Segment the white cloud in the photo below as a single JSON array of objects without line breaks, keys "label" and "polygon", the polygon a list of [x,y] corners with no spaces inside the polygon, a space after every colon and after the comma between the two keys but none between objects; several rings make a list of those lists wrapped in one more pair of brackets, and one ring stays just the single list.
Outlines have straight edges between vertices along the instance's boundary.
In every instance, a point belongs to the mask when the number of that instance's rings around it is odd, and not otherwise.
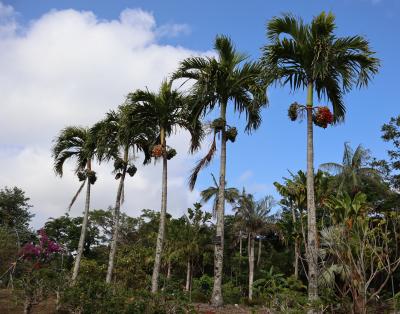
[{"label": "white cloud", "polygon": [[[89,125],[102,118],[105,112],[119,105],[127,93],[137,88],[156,89],[162,80],[175,69],[179,61],[191,55],[200,53],[180,47],[158,44],[157,39],[161,36],[175,36],[189,31],[185,25],[157,25],[152,14],[138,9],[125,9],[117,20],[101,20],[91,12],[70,10],[51,11],[26,26],[23,32],[16,32],[22,25],[17,25],[13,8],[0,3],[0,92],[1,96],[0,115],[0,188],[6,185],[21,187],[31,199],[35,215],[34,224],[37,228],[47,217],[61,215],[79,184],[72,172],[72,164],[68,164],[63,179],[56,178],[53,172],[50,152],[51,142],[61,128],[67,125]],[[188,134],[179,133],[170,140],[179,153],[169,164],[169,210],[175,214],[180,214],[198,198],[198,192],[188,192],[186,181],[188,170],[193,166],[194,158],[187,156]],[[125,208],[128,214],[135,215],[143,208],[160,209],[160,187],[161,170],[160,165],[144,167],[140,167],[136,176],[127,180]],[[97,168],[99,179],[93,189],[93,208],[104,208],[114,203],[116,186],[109,167],[103,165]],[[72,214],[80,214],[83,203],[81,199],[72,210]]]},{"label": "white cloud", "polygon": [[239,176],[238,180],[240,183],[244,183],[249,180],[249,179],[253,177],[254,174],[253,173],[251,170],[247,170],[245,171]]}]

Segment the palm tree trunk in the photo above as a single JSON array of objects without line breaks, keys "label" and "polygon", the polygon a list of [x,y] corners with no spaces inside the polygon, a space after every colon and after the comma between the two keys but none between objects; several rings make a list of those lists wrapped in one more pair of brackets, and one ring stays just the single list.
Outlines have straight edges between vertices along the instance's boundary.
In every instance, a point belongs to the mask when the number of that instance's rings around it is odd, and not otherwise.
[{"label": "palm tree trunk", "polygon": [[186,282],[185,291],[190,291],[190,287],[191,271],[191,264],[190,259],[189,257],[187,261],[187,265]]},{"label": "palm tree trunk", "polygon": [[297,237],[295,240],[295,251],[294,270],[294,276],[297,280],[298,279],[299,269],[299,261],[300,255],[299,240]]},{"label": "palm tree trunk", "polygon": [[[225,197],[224,193],[225,189],[226,154],[226,126],[225,124],[221,131],[221,144],[220,167],[219,187],[216,217],[217,218],[216,225],[216,235],[214,251],[214,282],[211,300],[212,306],[219,307],[223,305],[222,288],[223,261],[224,239],[224,219]],[[223,101],[221,104],[221,112],[220,117],[226,121],[226,111],[227,101]]]},{"label": "palm tree trunk", "polygon": [[239,232],[239,238],[240,236],[239,241],[239,247],[240,259],[241,261],[242,255],[242,231]]},{"label": "palm tree trunk", "polygon": [[170,259],[168,262],[167,269],[167,279],[170,279],[171,277],[171,273],[172,267]]},{"label": "palm tree trunk", "polygon": [[[296,234],[295,242],[294,263],[294,275],[296,279],[298,279],[299,261],[300,254],[299,245],[299,240]],[[297,234],[297,229],[296,224],[297,219],[296,218],[296,214],[295,209],[292,203],[292,201],[290,205],[292,213],[292,217],[294,228],[295,233]]]},{"label": "palm tree trunk", "polygon": [[254,248],[255,244],[254,237],[252,233],[250,233],[249,236],[249,257],[248,255],[249,261],[249,292],[248,296],[249,300],[252,300],[253,293],[253,289],[254,271]]},{"label": "palm tree trunk", "polygon": [[160,134],[161,143],[163,150],[163,156],[162,185],[162,195],[160,215],[160,221],[158,234],[157,239],[155,258],[152,277],[152,283],[151,292],[155,294],[158,290],[158,283],[161,260],[162,249],[165,235],[165,222],[167,206],[167,159],[165,151],[166,147],[165,130],[161,127]]},{"label": "palm tree trunk", "polygon": [[[86,181],[87,187],[86,192],[85,207],[83,220],[82,224],[80,237],[77,252],[77,254],[74,265],[72,277],[72,284],[75,284],[78,274],[80,266],[80,264],[83,253],[87,229],[89,212],[90,204],[90,192],[91,184],[89,178],[86,178],[87,182]],[[91,170],[91,160],[87,160],[87,168],[88,174]]]},{"label": "palm tree trunk", "polygon": [[308,249],[308,257],[307,255],[308,263],[308,297],[311,302],[318,300],[318,260],[317,251],[318,247],[317,240],[316,213],[314,194],[314,169],[313,165],[314,161],[313,142],[313,123],[312,119],[313,107],[313,84],[311,81],[308,85],[307,102],[307,198],[308,220],[308,237],[307,241]]},{"label": "palm tree trunk", "polygon": [[257,265],[257,267],[259,267],[261,260],[261,255],[262,247],[261,236],[259,236],[258,247]]},{"label": "palm tree trunk", "polygon": [[109,256],[109,260],[106,279],[106,283],[111,283],[112,275],[114,267],[114,264],[117,246],[118,237],[119,229],[119,224],[121,200],[124,185],[124,181],[126,173],[128,159],[129,147],[125,147],[124,158],[125,165],[121,176],[119,180],[120,180],[118,188],[117,193],[116,201],[114,211],[114,217],[113,232],[110,252]]}]

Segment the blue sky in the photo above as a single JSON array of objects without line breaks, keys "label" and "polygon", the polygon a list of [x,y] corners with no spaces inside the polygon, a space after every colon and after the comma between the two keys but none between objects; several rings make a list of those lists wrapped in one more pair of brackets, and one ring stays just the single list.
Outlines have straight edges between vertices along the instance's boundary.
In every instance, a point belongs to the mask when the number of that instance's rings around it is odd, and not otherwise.
[{"label": "blue sky", "polygon": [[[308,21],[323,10],[334,12],[336,19],[338,36],[359,34],[368,38],[374,51],[383,62],[379,73],[373,80],[368,89],[355,90],[346,95],[345,100],[347,111],[345,123],[325,130],[319,128],[315,129],[315,166],[328,161],[341,161],[344,141],[348,141],[354,146],[361,144],[370,149],[373,155],[379,158],[385,158],[388,146],[380,138],[380,127],[392,116],[399,114],[397,92],[398,53],[400,46],[398,30],[398,19],[400,15],[400,2],[396,0],[274,1],[132,1],[38,1],[6,1],[2,4],[11,6],[14,11],[13,17],[23,33],[33,22],[40,19],[54,9],[60,11],[69,9],[93,12],[98,21],[118,20],[121,12],[127,8],[140,9],[152,15],[158,26],[168,26],[158,30],[165,32],[155,40],[156,45],[181,47],[189,51],[205,52],[210,50],[216,34],[225,34],[230,36],[236,45],[237,49],[250,55],[254,59],[259,57],[261,47],[267,43],[265,35],[265,25],[270,18],[285,12],[290,12]],[[263,111],[263,125],[251,136],[240,133],[236,142],[228,146],[228,158],[227,177],[229,185],[239,187],[246,186],[259,197],[268,194],[276,195],[272,183],[287,175],[287,170],[295,171],[305,168],[306,150],[306,134],[305,123],[291,122],[287,117],[287,108],[294,101],[305,103],[305,95],[301,92],[292,93],[287,89],[271,87],[268,91],[270,106]],[[210,172],[218,173],[217,161],[199,177],[198,190],[211,184]],[[228,123],[237,126],[243,131],[244,117],[240,119],[231,112]],[[10,143],[3,143],[0,150],[10,149]],[[0,182],[9,185],[18,185],[16,178],[14,182]],[[316,104],[327,104],[323,100]],[[30,143],[20,143],[24,147]],[[180,206],[177,202],[174,206]]]}]

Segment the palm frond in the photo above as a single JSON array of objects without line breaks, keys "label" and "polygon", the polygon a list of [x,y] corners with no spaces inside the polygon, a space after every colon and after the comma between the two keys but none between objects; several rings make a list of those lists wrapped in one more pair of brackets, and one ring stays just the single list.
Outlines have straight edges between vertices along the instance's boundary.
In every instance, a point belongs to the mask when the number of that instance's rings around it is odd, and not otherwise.
[{"label": "palm frond", "polygon": [[205,157],[198,161],[196,165],[192,170],[191,174],[189,178],[189,186],[191,190],[193,190],[196,183],[197,177],[199,172],[209,164],[214,156],[216,151],[216,144],[215,133],[214,136],[212,143],[208,152]]},{"label": "palm frond", "polygon": [[74,196],[71,201],[68,207],[68,211],[70,211],[77,198],[81,192],[83,188],[85,185],[86,181],[88,181],[88,179],[85,179],[82,183]]}]

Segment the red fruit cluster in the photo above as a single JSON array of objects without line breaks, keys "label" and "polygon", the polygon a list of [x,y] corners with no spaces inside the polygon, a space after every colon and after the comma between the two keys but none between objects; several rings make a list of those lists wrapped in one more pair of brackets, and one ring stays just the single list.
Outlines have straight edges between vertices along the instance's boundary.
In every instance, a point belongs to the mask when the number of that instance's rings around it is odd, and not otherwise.
[{"label": "red fruit cluster", "polygon": [[316,113],[315,118],[315,124],[321,127],[326,128],[328,124],[332,124],[333,122],[333,115],[329,109],[329,108],[325,106],[323,107],[319,107]]},{"label": "red fruit cluster", "polygon": [[162,150],[162,145],[155,145],[152,150],[152,156],[155,157],[160,157],[162,156],[163,148]]}]

